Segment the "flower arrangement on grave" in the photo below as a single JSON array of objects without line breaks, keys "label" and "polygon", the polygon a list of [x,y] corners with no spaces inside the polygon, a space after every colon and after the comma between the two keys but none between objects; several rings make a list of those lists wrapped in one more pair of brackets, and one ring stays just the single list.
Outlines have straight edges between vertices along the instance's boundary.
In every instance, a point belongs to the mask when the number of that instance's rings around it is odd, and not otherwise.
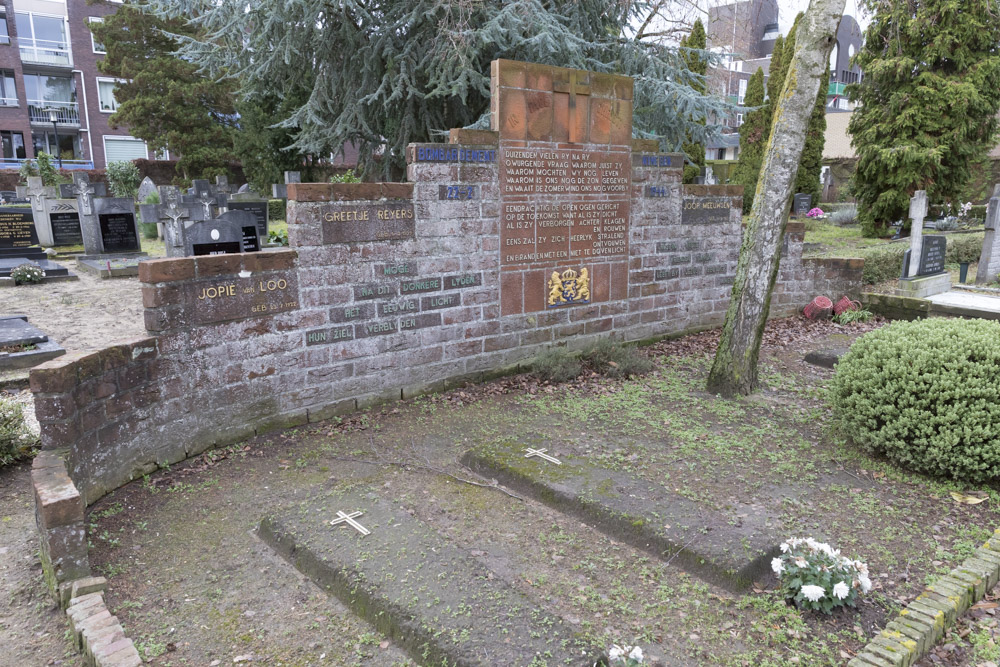
[{"label": "flower arrangement on grave", "polygon": [[9,276],[14,279],[15,285],[41,282],[45,274],[43,270],[37,265],[29,263],[25,263],[12,268]]},{"label": "flower arrangement on grave", "polygon": [[781,580],[781,589],[785,599],[792,599],[800,608],[820,611],[829,614],[836,608],[846,606],[855,607],[858,596],[868,592],[872,587],[867,565],[860,561],[846,558],[828,544],[819,542],[811,538],[792,538],[780,544],[782,555],[772,559],[771,568]]},{"label": "flower arrangement on grave", "polygon": [[636,667],[643,664],[644,657],[642,650],[639,646],[632,646],[624,645],[620,646],[616,644],[612,646],[608,653],[608,658],[610,667]]},{"label": "flower arrangement on grave", "polygon": [[822,219],[826,217],[826,215],[823,210],[817,207],[814,207],[806,213],[806,217],[811,218],[818,219]]}]

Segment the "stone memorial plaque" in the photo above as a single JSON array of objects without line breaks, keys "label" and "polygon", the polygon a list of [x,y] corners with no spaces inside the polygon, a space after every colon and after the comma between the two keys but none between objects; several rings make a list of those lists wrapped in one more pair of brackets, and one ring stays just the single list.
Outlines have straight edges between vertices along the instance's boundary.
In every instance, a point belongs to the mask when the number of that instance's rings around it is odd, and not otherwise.
[{"label": "stone memorial plaque", "polygon": [[258,235],[262,238],[266,238],[268,234],[268,205],[266,201],[230,201],[227,208],[231,211],[245,211],[253,214],[258,230]]},{"label": "stone memorial plaque", "polygon": [[323,243],[328,244],[396,240],[406,240],[415,238],[415,226],[413,202],[408,200],[395,202],[335,203],[327,204],[321,212]]},{"label": "stone memorial plaque", "polygon": [[75,211],[70,212],[50,213],[49,216],[55,246],[65,246],[83,244],[82,230],[80,223],[79,214]]},{"label": "stone memorial plaque", "polygon": [[191,325],[246,319],[299,309],[297,273],[293,270],[288,270],[244,277],[236,276],[225,276],[185,284],[182,288],[186,314]]},{"label": "stone memorial plaque", "polygon": [[941,273],[945,271],[946,244],[946,237],[942,235],[924,235],[922,244],[920,262],[917,275],[921,276]]},{"label": "stone memorial plaque", "polygon": [[546,203],[525,202],[505,202],[501,209],[501,265],[510,265],[566,261],[580,258],[615,257],[626,255],[628,251],[628,223],[630,202],[618,200],[581,200],[559,200]]},{"label": "stone memorial plaque", "polygon": [[0,248],[22,248],[37,245],[38,241],[32,210],[25,208],[16,208],[0,207]]},{"label": "stone memorial plaque", "polygon": [[193,256],[200,256],[226,254],[233,254],[242,252],[242,244],[239,242],[218,242],[214,243],[205,243],[193,244]]},{"label": "stone memorial plaque", "polygon": [[141,250],[138,233],[138,229],[133,200],[129,198],[95,198],[93,202],[94,213],[97,214],[101,248],[104,253],[127,252],[137,252]]},{"label": "stone memorial plaque", "polygon": [[681,224],[722,224],[729,223],[731,212],[734,207],[732,197],[683,197]]},{"label": "stone memorial plaque", "polygon": [[794,195],[793,200],[793,212],[798,216],[805,216],[812,207],[812,195],[799,193]]}]

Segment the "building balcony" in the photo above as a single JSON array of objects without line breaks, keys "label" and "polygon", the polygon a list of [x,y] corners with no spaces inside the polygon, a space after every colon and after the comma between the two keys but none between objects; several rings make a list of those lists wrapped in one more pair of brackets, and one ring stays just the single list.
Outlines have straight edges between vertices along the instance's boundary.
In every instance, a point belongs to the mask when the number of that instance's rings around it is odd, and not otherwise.
[{"label": "building balcony", "polygon": [[55,112],[55,121],[58,125],[69,126],[80,126],[78,106],[77,102],[59,102],[35,100],[28,100],[29,119],[31,124],[49,125],[53,122],[52,113]]},{"label": "building balcony", "polygon": [[[90,170],[94,169],[94,164],[91,160],[77,159],[63,159],[61,168],[67,170]],[[26,162],[26,159],[14,158],[0,158],[0,170],[18,170],[22,163]],[[58,167],[58,158],[53,158],[52,161]]]},{"label": "building balcony", "polygon": [[845,91],[847,84],[843,83],[836,83],[830,82],[828,89],[828,95],[843,95]]},{"label": "building balcony", "polygon": [[72,55],[67,43],[48,40],[35,40],[18,38],[20,57],[23,63],[61,67],[73,67]]}]

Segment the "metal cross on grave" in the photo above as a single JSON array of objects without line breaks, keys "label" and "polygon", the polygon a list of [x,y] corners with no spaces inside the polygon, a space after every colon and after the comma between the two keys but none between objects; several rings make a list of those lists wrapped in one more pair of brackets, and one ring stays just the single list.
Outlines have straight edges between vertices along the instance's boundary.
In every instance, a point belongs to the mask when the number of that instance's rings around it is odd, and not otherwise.
[{"label": "metal cross on grave", "polygon": [[[582,127],[578,119],[578,111],[585,114],[586,106],[578,104],[577,95],[589,96],[591,91],[589,84],[583,84],[579,82],[580,73],[571,70],[568,84],[558,81],[553,83],[553,92],[569,93],[568,111],[569,141],[575,143],[580,143],[586,141],[586,126]],[[583,120],[587,120],[585,115]]]},{"label": "metal cross on grave", "polygon": [[370,535],[370,531],[353,519],[360,516],[361,516],[363,512],[357,511],[348,514],[342,511],[337,511],[338,518],[330,521],[330,525],[337,525],[343,522],[352,527],[364,536]]},{"label": "metal cross on grave", "polygon": [[537,457],[561,466],[561,461],[558,459],[546,453],[548,448],[537,449],[528,448],[523,458]]},{"label": "metal cross on grave", "polygon": [[184,247],[184,228],[182,219],[189,217],[188,212],[180,206],[178,191],[174,188],[166,189],[165,196],[165,204],[162,209],[162,216],[170,219],[171,243],[173,247]]}]

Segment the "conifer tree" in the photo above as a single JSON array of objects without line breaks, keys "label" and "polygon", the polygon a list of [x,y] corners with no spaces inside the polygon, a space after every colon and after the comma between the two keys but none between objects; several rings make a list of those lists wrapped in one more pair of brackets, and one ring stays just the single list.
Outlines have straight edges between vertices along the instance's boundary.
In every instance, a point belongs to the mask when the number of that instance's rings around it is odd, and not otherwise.
[{"label": "conifer tree", "polygon": [[[703,52],[707,47],[707,36],[700,18],[695,21],[690,34],[681,40],[681,52],[689,70],[703,77],[707,74],[708,62]],[[691,142],[684,145],[683,150],[693,165],[685,165],[683,176],[683,183],[694,183],[705,164],[705,144],[698,142]],[[694,90],[703,94],[706,89],[706,81],[694,81],[691,86]],[[704,125],[704,118],[700,122]]]},{"label": "conifer tree", "polygon": [[767,117],[769,126],[773,115],[772,100],[776,100],[784,83],[785,74],[787,70],[787,64],[784,60],[784,37],[779,35],[775,42],[771,57],[766,85],[766,102],[768,106],[768,110]]},{"label": "conifer tree", "polygon": [[[701,94],[693,85],[705,79],[690,70],[676,48],[636,32],[648,3],[609,3],[604,0],[484,0],[456,2],[448,0],[388,0],[329,2],[325,0],[249,3],[239,0],[151,0],[151,7],[162,15],[190,19],[197,35],[185,39],[184,56],[217,77],[231,77],[239,81],[241,94],[252,99],[265,91],[284,99],[310,81],[308,97],[279,124],[296,130],[295,149],[304,152],[338,151],[347,141],[359,147],[360,166],[370,176],[402,178],[407,143],[425,141],[453,127],[488,126],[490,61],[505,58],[635,76],[633,131],[639,136],[660,138],[664,149],[678,150],[684,143],[703,142],[711,130],[698,121],[710,116],[723,117],[735,110],[726,100]],[[710,63],[719,58],[705,51]]]},{"label": "conifer tree", "polygon": [[762,68],[758,68],[749,80],[744,100],[744,105],[755,109],[746,114],[743,124],[739,127],[740,143],[740,153],[731,179],[734,184],[744,185],[743,208],[744,214],[749,213],[754,198],[770,127],[770,110],[764,103],[764,78]]},{"label": "conifer tree", "polygon": [[145,141],[152,152],[167,149],[180,156],[177,167],[184,179],[213,176],[226,173],[226,166],[233,159],[234,87],[231,82],[216,82],[202,75],[197,65],[174,55],[180,43],[172,35],[193,36],[193,30],[186,20],[161,18],[145,12],[135,5],[126,2],[114,14],[106,16],[103,22],[90,22],[88,27],[106,48],[106,57],[97,64],[100,72],[120,79],[114,93],[119,108],[108,118],[112,127],[126,127],[132,135]]},{"label": "conifer tree", "polygon": [[859,161],[850,185],[858,201],[859,216],[865,236],[883,236],[894,221],[906,219],[910,197],[916,190],[925,190],[933,203],[957,199],[970,179],[970,167],[995,145],[1000,92],[1000,4],[995,0],[913,0],[903,3],[892,0],[864,0],[872,20],[866,32],[864,45],[854,60],[865,74],[861,81],[848,87],[849,98],[860,103],[848,126]]}]

